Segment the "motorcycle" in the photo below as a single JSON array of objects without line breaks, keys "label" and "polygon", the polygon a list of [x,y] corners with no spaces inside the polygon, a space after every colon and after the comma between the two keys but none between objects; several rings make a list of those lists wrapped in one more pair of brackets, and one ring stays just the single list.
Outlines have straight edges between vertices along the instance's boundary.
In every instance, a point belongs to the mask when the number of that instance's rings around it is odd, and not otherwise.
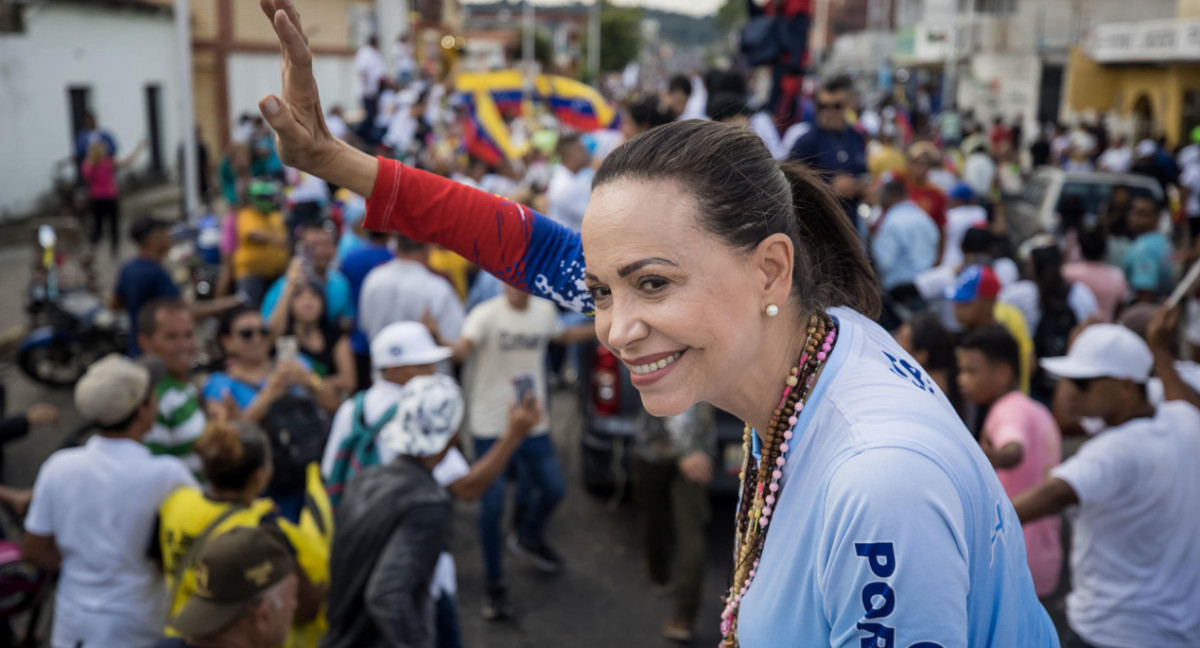
[{"label": "motorcycle", "polygon": [[207,300],[215,297],[220,270],[220,227],[218,219],[210,213],[198,219],[195,224],[178,224],[171,230],[174,244],[167,255],[166,263],[177,284],[190,286],[195,300]]},{"label": "motorcycle", "polygon": [[25,308],[31,319],[31,330],[19,343],[17,364],[25,374],[37,382],[54,387],[72,386],[93,362],[112,352],[124,352],[128,346],[129,324],[125,315],[108,310],[98,296],[85,289],[60,287],[58,269],[63,260],[55,251],[57,235],[53,227],[44,224],[38,231],[38,244],[42,251],[41,269],[31,282],[26,295]]}]

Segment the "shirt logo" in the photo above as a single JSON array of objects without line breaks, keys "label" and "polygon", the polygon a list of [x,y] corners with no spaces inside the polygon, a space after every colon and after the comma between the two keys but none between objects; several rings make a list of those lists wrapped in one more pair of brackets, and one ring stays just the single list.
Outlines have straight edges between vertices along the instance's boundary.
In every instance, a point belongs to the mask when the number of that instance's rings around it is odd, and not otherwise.
[{"label": "shirt logo", "polygon": [[1005,540],[1005,530],[1002,506],[1000,502],[996,502],[996,523],[991,534],[991,552],[989,564],[989,569],[994,566],[997,542],[1006,547]]},{"label": "shirt logo", "polygon": [[[890,579],[895,573],[897,565],[893,542],[880,542],[878,543],[855,543],[855,551],[858,556],[866,559],[872,575],[880,580],[865,583],[861,591],[861,600],[864,610],[863,619],[856,626],[859,631],[866,634],[860,636],[860,648],[895,648],[896,627],[887,625],[882,622],[894,613],[898,600],[897,593],[885,579]],[[940,644],[924,641],[909,645],[909,648],[943,648]]]}]

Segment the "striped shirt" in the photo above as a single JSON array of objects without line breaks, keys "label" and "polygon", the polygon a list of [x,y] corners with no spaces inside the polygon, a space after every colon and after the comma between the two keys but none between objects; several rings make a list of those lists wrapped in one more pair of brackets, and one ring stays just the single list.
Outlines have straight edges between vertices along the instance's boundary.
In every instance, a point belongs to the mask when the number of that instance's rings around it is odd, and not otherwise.
[{"label": "striped shirt", "polygon": [[203,433],[206,423],[206,416],[200,404],[196,387],[169,376],[159,381],[155,388],[158,405],[158,413],[154,425],[143,441],[154,455],[168,455],[177,457],[183,461],[192,472],[198,476],[202,474],[200,461],[193,448],[195,442]]}]

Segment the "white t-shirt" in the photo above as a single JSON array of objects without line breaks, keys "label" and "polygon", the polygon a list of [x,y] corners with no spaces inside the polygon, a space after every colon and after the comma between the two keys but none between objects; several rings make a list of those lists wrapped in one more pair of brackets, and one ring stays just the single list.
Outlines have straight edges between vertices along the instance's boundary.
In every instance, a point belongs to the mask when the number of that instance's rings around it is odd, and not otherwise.
[{"label": "white t-shirt", "polygon": [[[1200,394],[1200,364],[1192,361],[1175,361],[1174,366],[1182,381]],[[1147,399],[1157,408],[1164,400],[1164,393],[1162,380],[1156,377],[1151,379],[1146,383]]]},{"label": "white t-shirt", "polygon": [[332,136],[338,139],[347,139],[351,132],[348,126],[345,122],[343,118],[335,114],[330,114],[325,117],[326,124]]},{"label": "white t-shirt", "polygon": [[577,233],[580,231],[584,215],[591,195],[593,172],[590,168],[585,168],[576,173],[572,173],[562,165],[557,165],[553,168],[547,189],[547,215],[552,219]]},{"label": "white t-shirt", "polygon": [[966,232],[972,227],[980,223],[986,223],[987,217],[985,208],[976,205],[963,205],[947,210],[947,216],[946,233],[942,258],[942,264],[957,268],[962,265],[963,259],[961,244]]},{"label": "white t-shirt", "polygon": [[359,328],[370,340],[389,324],[404,321],[420,321],[426,308],[438,322],[440,337],[448,342],[457,341],[463,325],[464,308],[454,288],[445,278],[432,272],[419,262],[397,258],[370,271],[364,280],[358,306]]},{"label": "white t-shirt", "polygon": [[770,114],[764,111],[760,111],[751,115],[749,119],[751,129],[760,136],[775,159],[782,160],[786,158],[788,151],[783,148],[780,135]]},{"label": "white t-shirt", "polygon": [[29,533],[54,538],[63,560],[57,587],[51,645],[55,648],[74,648],[81,642],[89,648],[122,648],[150,646],[161,636],[167,614],[165,580],[146,554],[152,542],[156,518],[163,500],[178,487],[199,487],[187,467],[173,456],[153,456],[142,443],[129,439],[113,439],[96,435],[81,447],[57,451],[41,466],[34,487],[32,503],[24,526]]},{"label": "white t-shirt", "polygon": [[1200,452],[1200,411],[1185,403],[1161,404],[1155,417],[1136,419],[1087,441],[1076,454],[1050,473],[1068,483],[1078,495],[1071,554],[1073,588],[1066,601],[1069,626],[1088,643],[1117,648],[1195,646],[1200,633],[1200,587],[1195,586],[1200,562],[1200,472],[1194,467]]},{"label": "white t-shirt", "polygon": [[1186,204],[1186,214],[1190,217],[1200,217],[1200,162],[1193,162],[1184,166],[1179,177],[1179,184],[1188,190],[1188,194]]},{"label": "white t-shirt", "polygon": [[354,68],[357,75],[357,94],[361,97],[375,97],[379,91],[380,82],[386,74],[386,64],[382,55],[378,50],[368,45],[363,45],[358,50],[355,57]]},{"label": "white t-shirt", "polygon": [[1123,173],[1128,172],[1132,165],[1133,157],[1132,159],[1133,152],[1130,146],[1118,147],[1109,148],[1100,155],[1097,161],[1098,167],[1102,170],[1117,173]]},{"label": "white t-shirt", "polygon": [[964,180],[978,197],[985,198],[990,196],[996,173],[996,165],[987,153],[973,153],[966,158],[964,165]]},{"label": "white t-shirt", "polygon": [[[470,376],[467,428],[475,438],[488,439],[499,438],[505,430],[510,404],[516,399],[512,379],[521,373],[534,376],[535,393],[544,411],[547,401],[545,367],[545,355],[550,340],[559,335],[562,329],[555,306],[547,300],[532,296],[526,309],[519,311],[512,307],[505,296],[501,295],[480,304],[468,314],[462,330],[462,337],[472,341],[474,349],[469,368]],[[549,432],[548,417],[544,416],[542,422],[535,427],[531,436]]]},{"label": "white t-shirt", "polygon": [[[328,479],[332,472],[340,446],[353,429],[355,404],[351,398],[342,404],[335,415],[321,464],[322,476]],[[404,387],[384,380],[377,380],[365,393],[363,405],[363,417],[369,425],[374,424],[393,405],[397,402]],[[433,469],[433,478],[444,489],[469,473],[469,465],[458,448],[452,447],[444,459]],[[435,599],[442,593],[453,595],[456,591],[456,570],[452,554],[444,551],[439,557],[431,585],[431,594]],[[381,465],[391,463],[397,456],[388,446],[380,444],[377,448]]]}]

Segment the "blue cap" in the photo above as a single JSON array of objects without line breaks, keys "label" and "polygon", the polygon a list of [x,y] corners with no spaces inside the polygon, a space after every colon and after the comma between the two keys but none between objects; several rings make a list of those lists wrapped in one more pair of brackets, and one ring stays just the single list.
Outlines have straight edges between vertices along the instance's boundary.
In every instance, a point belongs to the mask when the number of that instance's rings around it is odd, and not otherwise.
[{"label": "blue cap", "polygon": [[959,276],[954,287],[947,289],[946,297],[956,303],[968,303],[980,298],[995,299],[999,294],[1001,287],[1000,283],[992,267],[981,265],[972,265],[963,270]]},{"label": "blue cap", "polygon": [[966,182],[958,182],[951,190],[948,197],[965,202],[970,202],[974,200],[974,193],[971,187]]}]

